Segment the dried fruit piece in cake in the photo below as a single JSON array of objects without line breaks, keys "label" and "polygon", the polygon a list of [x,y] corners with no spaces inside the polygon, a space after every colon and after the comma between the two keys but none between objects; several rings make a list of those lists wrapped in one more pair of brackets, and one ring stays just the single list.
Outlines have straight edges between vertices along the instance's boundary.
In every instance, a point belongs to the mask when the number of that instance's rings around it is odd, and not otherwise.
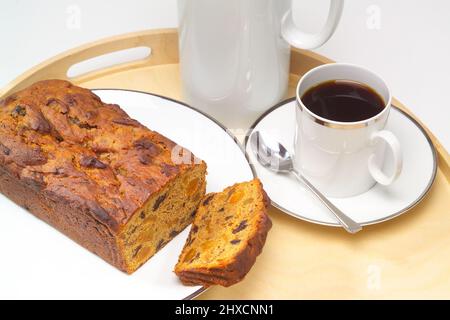
[{"label": "dried fruit piece in cake", "polygon": [[205,196],[197,212],[186,243],[174,271],[185,285],[201,285],[206,286],[215,285],[230,286],[242,280],[254,264],[257,256],[261,253],[268,232],[271,227],[271,221],[267,214],[267,209],[269,201],[260,181],[256,179],[251,181],[237,184],[219,193],[212,193]]}]

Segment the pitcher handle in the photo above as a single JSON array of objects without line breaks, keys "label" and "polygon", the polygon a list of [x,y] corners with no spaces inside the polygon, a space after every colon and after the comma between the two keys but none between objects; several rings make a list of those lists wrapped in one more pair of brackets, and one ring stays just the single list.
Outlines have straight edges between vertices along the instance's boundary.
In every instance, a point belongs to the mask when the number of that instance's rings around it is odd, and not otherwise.
[{"label": "pitcher handle", "polygon": [[301,49],[314,49],[324,44],[333,34],[338,24],[341,17],[344,5],[344,0],[330,0],[330,5],[328,17],[325,25],[319,33],[315,34],[306,33],[302,31],[295,25],[292,14],[292,8],[282,17],[281,31],[282,37],[292,46]]}]

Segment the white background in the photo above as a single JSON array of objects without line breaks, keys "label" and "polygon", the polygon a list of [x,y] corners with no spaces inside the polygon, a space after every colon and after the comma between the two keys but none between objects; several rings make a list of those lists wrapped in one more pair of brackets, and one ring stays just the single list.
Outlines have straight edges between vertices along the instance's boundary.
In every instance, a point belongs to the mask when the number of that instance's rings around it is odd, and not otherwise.
[{"label": "white background", "polygon": [[[342,20],[335,34],[330,41],[317,51],[335,60],[365,65],[384,77],[390,85],[395,96],[414,112],[435,134],[446,148],[450,151],[450,0],[347,0]],[[63,51],[87,42],[112,35],[152,28],[177,27],[176,0],[34,0],[0,0],[0,88],[34,65]],[[329,0],[294,0],[295,17],[299,26],[309,31],[318,30],[325,18]]]}]

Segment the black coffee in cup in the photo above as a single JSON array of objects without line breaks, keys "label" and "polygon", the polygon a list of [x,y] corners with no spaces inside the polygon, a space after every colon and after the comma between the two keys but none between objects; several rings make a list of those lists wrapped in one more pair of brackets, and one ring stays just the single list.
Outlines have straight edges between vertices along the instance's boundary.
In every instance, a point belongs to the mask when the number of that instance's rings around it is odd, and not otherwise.
[{"label": "black coffee in cup", "polygon": [[319,116],[326,119],[341,122],[353,122],[366,120],[378,114],[384,109],[386,104],[383,99],[375,90],[364,84],[358,82],[346,80],[334,80],[321,83],[307,90],[301,98],[302,102],[310,111]]}]

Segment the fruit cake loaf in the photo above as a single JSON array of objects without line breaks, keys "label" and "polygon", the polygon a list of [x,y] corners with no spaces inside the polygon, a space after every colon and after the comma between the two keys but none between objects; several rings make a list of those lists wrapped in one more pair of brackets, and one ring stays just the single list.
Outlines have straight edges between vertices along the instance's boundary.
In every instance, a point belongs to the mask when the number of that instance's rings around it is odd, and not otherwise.
[{"label": "fruit cake loaf", "polygon": [[181,231],[192,222],[195,211],[205,193],[206,164],[175,143],[156,132],[150,130],[131,118],[117,105],[103,103],[93,92],[60,80],[50,80],[37,83],[0,101],[0,191],[15,202],[116,267],[131,274]]},{"label": "fruit cake loaf", "polygon": [[269,201],[260,181],[256,179],[249,182],[240,183],[226,189],[222,192],[209,194],[205,196],[197,212],[187,240],[174,271],[185,285],[199,285],[208,286],[217,284],[228,287],[242,280],[254,264],[257,256],[261,253],[268,232],[272,224],[270,219],[266,213]]}]

